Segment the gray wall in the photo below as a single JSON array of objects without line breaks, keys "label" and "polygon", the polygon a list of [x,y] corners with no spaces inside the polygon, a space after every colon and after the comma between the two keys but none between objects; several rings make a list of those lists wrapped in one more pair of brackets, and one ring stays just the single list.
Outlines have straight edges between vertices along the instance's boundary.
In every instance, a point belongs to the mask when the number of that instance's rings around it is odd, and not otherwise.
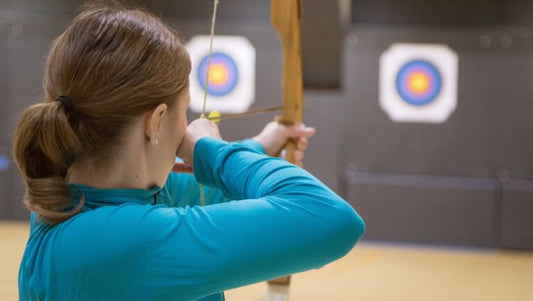
[{"label": "gray wall", "polygon": [[[412,0],[353,0],[352,5],[352,25],[346,32],[343,48],[344,119],[349,121],[339,138],[342,145],[339,150],[346,172],[340,179],[343,194],[363,215],[368,227],[366,239],[377,240],[524,249],[533,249],[533,169],[531,165],[533,157],[533,122],[531,118],[533,85],[533,3],[525,0],[438,0],[434,1]],[[459,76],[458,107],[447,122],[439,125],[391,122],[378,105],[379,56],[394,42],[445,43],[459,54]]]},{"label": "gray wall", "polygon": [[357,24],[382,24],[399,25],[466,26],[512,26],[533,25],[533,2],[526,0],[436,0],[429,1],[423,0],[353,0],[352,15],[353,22]]},{"label": "gray wall", "polygon": [[[42,97],[41,82],[45,58],[52,40],[61,32],[72,17],[76,6],[71,1],[22,1],[1,1],[0,6],[0,71],[2,99],[0,106],[2,110],[0,113],[2,126],[0,140],[0,151],[11,153],[11,142],[13,129],[21,109],[31,103],[41,101]],[[0,173],[0,178],[3,182],[0,186],[0,218],[24,218],[28,216],[28,211],[21,205],[21,198],[23,194],[23,185],[15,165],[12,163],[10,169]]]},{"label": "gray wall", "polygon": [[[533,158],[533,121],[531,117],[533,88],[533,33],[532,27],[465,27],[461,28],[420,26],[355,24],[347,33],[344,45],[344,68],[343,81],[345,102],[343,119],[349,120],[349,124],[342,128],[340,154],[347,172],[344,178],[344,195],[364,216],[368,226],[367,239],[467,245],[485,247],[531,248],[533,221],[533,169],[530,163]],[[398,42],[443,43],[455,50],[459,57],[458,108],[444,124],[394,123],[378,105],[379,57],[391,44]],[[479,42],[490,38],[490,46]],[[502,42],[511,39],[511,45]]]},{"label": "gray wall", "polygon": [[[436,18],[426,18],[428,1],[353,1],[353,27],[341,28],[337,1],[304,0],[303,52],[307,107],[304,114],[305,122],[319,129],[306,154],[306,168],[343,196],[363,215],[368,227],[366,239],[375,240],[504,248],[533,249],[533,183],[533,154],[531,110],[533,70],[531,17],[533,8],[523,1],[466,1],[450,6],[442,0],[436,4],[447,6]],[[378,57],[393,42],[435,42],[448,44],[459,53],[459,106],[448,122],[441,125],[400,124],[391,122],[378,106]],[[18,115],[23,107],[41,100],[41,81],[44,61],[51,41],[68,25],[81,1],[55,0],[14,0],[0,2],[0,88],[4,97],[0,104],[0,154],[10,152],[12,131]],[[216,34],[245,35],[257,49],[256,107],[264,107],[280,102],[281,44],[269,21],[269,0],[226,0],[221,2]],[[157,1],[145,0],[144,4],[178,29],[185,38],[208,33],[212,1]],[[10,170],[0,173],[0,218],[23,219],[29,214],[20,202],[23,192],[22,182],[13,164]],[[255,135],[274,115],[263,115],[237,120],[225,120],[221,126],[224,137],[231,141]],[[480,47],[480,36],[487,36],[492,42],[488,48]],[[512,47],[504,47],[502,40],[512,38]],[[454,14],[453,7],[467,9]]]}]

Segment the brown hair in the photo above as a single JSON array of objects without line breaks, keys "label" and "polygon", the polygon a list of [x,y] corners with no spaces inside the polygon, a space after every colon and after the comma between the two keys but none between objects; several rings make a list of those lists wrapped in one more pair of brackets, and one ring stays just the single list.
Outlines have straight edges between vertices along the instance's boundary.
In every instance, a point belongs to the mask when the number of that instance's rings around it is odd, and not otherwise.
[{"label": "brown hair", "polygon": [[[44,78],[44,101],[26,108],[18,121],[14,139],[14,157],[25,181],[27,191],[23,201],[29,209],[37,213],[41,220],[49,224],[57,224],[77,214],[83,206],[83,199],[75,206],[72,201],[67,181],[68,170],[77,159],[101,160],[106,157],[123,132],[134,119],[164,103],[171,107],[175,104],[181,92],[188,87],[188,77],[191,69],[189,57],[175,32],[156,17],[142,10],[115,6],[87,8],[78,15],[64,33],[55,40],[47,60]],[[57,99],[67,96],[67,104]]]}]

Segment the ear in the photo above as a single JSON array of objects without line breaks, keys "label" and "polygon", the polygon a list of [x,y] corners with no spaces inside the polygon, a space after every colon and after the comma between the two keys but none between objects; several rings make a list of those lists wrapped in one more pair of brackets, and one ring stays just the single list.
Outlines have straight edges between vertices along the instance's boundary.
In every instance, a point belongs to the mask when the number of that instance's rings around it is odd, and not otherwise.
[{"label": "ear", "polygon": [[165,104],[159,104],[155,109],[151,111],[146,114],[146,119],[145,134],[149,141],[153,145],[158,144],[159,140],[159,135],[161,128],[162,120],[163,116],[167,113],[169,107]]}]

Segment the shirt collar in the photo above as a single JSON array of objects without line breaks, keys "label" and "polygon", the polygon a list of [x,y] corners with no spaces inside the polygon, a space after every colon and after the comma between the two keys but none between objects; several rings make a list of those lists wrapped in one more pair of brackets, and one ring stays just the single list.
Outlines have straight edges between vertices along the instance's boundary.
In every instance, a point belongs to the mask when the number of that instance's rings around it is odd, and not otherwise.
[{"label": "shirt collar", "polygon": [[92,209],[104,206],[116,206],[128,203],[131,203],[144,205],[156,202],[161,189],[161,188],[157,185],[150,189],[104,189],[92,187],[76,183],[71,183],[69,185],[72,196],[76,203],[80,200],[82,193],[85,198],[85,202],[84,207]]}]

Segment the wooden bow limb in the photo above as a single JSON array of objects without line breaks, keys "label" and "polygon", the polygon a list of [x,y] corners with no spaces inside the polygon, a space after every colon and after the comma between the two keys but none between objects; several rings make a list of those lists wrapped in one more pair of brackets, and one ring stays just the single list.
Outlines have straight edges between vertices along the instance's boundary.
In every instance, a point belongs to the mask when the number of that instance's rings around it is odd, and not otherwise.
[{"label": "wooden bow limb", "polygon": [[[282,81],[283,93],[283,109],[279,122],[286,125],[293,125],[302,123],[303,100],[302,102],[303,86],[300,36],[301,0],[271,0],[271,20],[273,25],[277,30],[281,38],[283,50],[283,77]],[[282,298],[288,301],[288,290],[290,282],[290,276],[287,276],[269,281],[269,296],[266,297],[271,299]],[[285,153],[285,159],[294,164],[294,151],[296,148],[296,142],[290,139],[284,147]],[[280,287],[283,288],[279,294]]]},{"label": "wooden bow limb", "polygon": [[[303,100],[302,102],[303,87],[302,68],[300,38],[300,28],[301,6],[300,0],[272,0],[271,13],[272,23],[279,33],[283,47],[283,79],[282,83],[283,93],[283,109],[279,122],[286,125],[293,125],[302,123],[303,113]],[[296,145],[295,140],[289,140],[285,147],[285,157],[287,161],[294,163],[294,152]]]}]

